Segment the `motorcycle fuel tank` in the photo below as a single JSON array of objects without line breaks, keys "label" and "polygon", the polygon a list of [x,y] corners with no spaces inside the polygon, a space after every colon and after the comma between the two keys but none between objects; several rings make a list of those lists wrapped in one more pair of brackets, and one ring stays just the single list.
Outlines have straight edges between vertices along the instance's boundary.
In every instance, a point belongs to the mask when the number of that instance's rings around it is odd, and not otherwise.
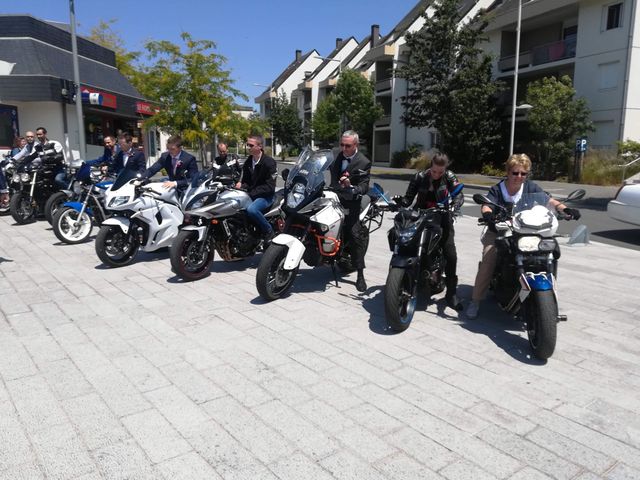
[{"label": "motorcycle fuel tank", "polygon": [[240,210],[248,208],[252,201],[248,194],[241,190],[226,190],[219,195],[211,210],[213,212],[215,212],[216,216],[227,216],[236,214]]}]

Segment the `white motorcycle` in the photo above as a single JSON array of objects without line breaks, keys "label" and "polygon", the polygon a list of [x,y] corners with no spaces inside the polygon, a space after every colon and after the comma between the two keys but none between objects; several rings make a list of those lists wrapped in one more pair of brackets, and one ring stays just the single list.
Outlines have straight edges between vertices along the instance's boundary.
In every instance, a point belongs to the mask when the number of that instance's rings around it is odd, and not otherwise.
[{"label": "white motorcycle", "polygon": [[184,218],[181,203],[175,188],[164,188],[160,182],[148,183],[144,180],[133,178],[125,170],[105,194],[105,205],[112,215],[103,222],[95,242],[96,253],[103,263],[112,267],[120,267],[131,263],[138,251],[151,252],[164,247],[170,247],[179,230]]}]

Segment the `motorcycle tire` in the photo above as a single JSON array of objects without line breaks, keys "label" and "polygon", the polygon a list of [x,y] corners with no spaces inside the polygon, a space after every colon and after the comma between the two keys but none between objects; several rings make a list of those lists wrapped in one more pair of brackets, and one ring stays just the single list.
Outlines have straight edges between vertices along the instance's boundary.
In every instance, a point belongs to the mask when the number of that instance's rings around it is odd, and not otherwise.
[{"label": "motorcycle tire", "polygon": [[96,237],[95,248],[98,257],[105,265],[116,268],[127,265],[133,261],[140,245],[131,236],[123,232],[120,227],[112,225],[107,225],[101,227]]},{"label": "motorcycle tire", "polygon": [[298,267],[292,270],[284,270],[283,266],[289,249],[285,246],[272,243],[263,254],[258,267],[256,275],[256,283],[257,289],[261,297],[268,301],[273,301],[283,296],[291,287],[297,275]]},{"label": "motorcycle tire", "polygon": [[396,332],[401,332],[406,330],[411,323],[416,308],[417,300],[417,282],[413,279],[410,270],[403,268],[391,267],[387,277],[384,293],[385,315],[389,327]]},{"label": "motorcycle tire", "polygon": [[17,224],[21,225],[29,223],[35,220],[36,210],[32,202],[32,198],[20,191],[13,193],[10,202],[10,211],[11,215]]},{"label": "motorcycle tire", "polygon": [[77,210],[67,207],[62,207],[57,210],[53,217],[52,225],[54,233],[61,242],[68,244],[77,244],[86,241],[89,237],[92,231],[93,225],[93,221],[91,217],[87,212],[83,212],[81,217]]},{"label": "motorcycle tire", "polygon": [[[214,259],[215,251],[209,238],[205,238],[202,242],[198,241],[198,232],[193,230],[181,230],[171,245],[170,252],[170,259],[173,272],[179,277],[186,281],[192,281],[201,279],[208,275],[210,266]],[[200,253],[201,247],[204,247],[203,254]],[[201,244],[205,242],[204,246]]]},{"label": "motorcycle tire", "polygon": [[541,360],[545,360],[551,357],[555,349],[557,337],[557,331],[558,311],[556,301],[552,290],[545,291],[532,291],[526,300],[525,311],[529,342],[535,356]]},{"label": "motorcycle tire", "polygon": [[49,197],[45,203],[44,210],[44,214],[45,218],[50,225],[53,225],[53,217],[57,210],[63,207],[64,203],[69,200],[69,198],[66,193],[60,191],[53,194]]}]

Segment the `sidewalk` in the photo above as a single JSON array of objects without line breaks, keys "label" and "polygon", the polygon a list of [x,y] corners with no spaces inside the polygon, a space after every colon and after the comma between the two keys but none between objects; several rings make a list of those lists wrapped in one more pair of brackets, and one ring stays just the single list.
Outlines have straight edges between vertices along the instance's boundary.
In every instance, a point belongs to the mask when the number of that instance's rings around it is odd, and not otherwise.
[{"label": "sidewalk", "polygon": [[[128,267],[107,270],[98,262],[92,242],[73,246],[60,245],[43,222],[18,227],[5,215],[0,222],[0,479],[149,479],[318,480],[593,479],[640,478],[640,308],[637,301],[639,252],[596,243],[583,247],[563,246],[559,272],[560,308],[569,321],[559,325],[557,350],[546,365],[532,359],[523,328],[488,300],[474,322],[445,307],[441,299],[416,314],[408,331],[395,336],[385,328],[383,292],[390,256],[386,236],[392,217],[371,236],[366,269],[369,291],[358,295],[352,274],[334,285],[330,268],[302,268],[289,297],[267,304],[256,293],[255,272],[260,256],[241,262],[214,261],[211,276],[191,284],[173,278],[167,253],[142,254]],[[463,217],[456,225],[461,297],[468,299],[481,249],[475,218]]]}]

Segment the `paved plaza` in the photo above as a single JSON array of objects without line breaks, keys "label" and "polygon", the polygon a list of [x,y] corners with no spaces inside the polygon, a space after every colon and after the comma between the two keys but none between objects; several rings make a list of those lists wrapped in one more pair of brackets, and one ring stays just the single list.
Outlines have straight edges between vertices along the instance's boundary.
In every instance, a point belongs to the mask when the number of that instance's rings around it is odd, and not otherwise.
[{"label": "paved plaza", "polygon": [[[360,296],[354,286],[355,274],[334,285],[330,268],[302,269],[289,297],[267,304],[257,296],[254,273],[260,256],[241,262],[214,261],[210,277],[195,283],[182,283],[172,275],[167,252],[139,255],[134,265],[119,269],[106,269],[96,257],[93,242],[74,246],[60,245],[46,222],[16,227],[10,217],[0,217],[0,479],[345,479],[640,479],[640,307],[638,303],[640,252],[596,243],[580,247],[563,247],[559,271],[560,308],[569,321],[560,325],[556,353],[545,365],[531,357],[523,326],[499,311],[491,299],[483,304],[479,318],[472,322],[444,306],[442,298],[417,315],[407,332],[394,336],[385,329],[382,292],[390,256],[385,236],[391,220],[372,235],[366,272],[370,290]],[[461,296],[468,300],[480,253],[479,229],[473,217],[464,217],[456,224]]]}]

